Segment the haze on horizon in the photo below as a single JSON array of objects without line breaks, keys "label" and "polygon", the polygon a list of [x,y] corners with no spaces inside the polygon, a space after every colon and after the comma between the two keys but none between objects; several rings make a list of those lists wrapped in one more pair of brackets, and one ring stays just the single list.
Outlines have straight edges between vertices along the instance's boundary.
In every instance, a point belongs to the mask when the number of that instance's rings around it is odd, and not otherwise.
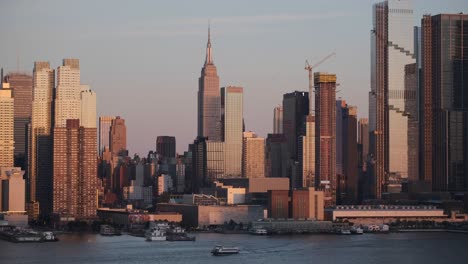
[{"label": "haze on horizon", "polygon": [[[306,91],[308,86],[307,72],[303,69],[305,58],[314,63],[332,52],[338,54],[315,70],[336,73],[340,84],[337,96],[358,107],[358,117],[367,117],[370,68],[370,33],[372,21],[372,4],[379,1],[302,0],[291,2],[279,1],[254,1],[243,0],[234,2],[209,0],[195,1],[89,1],[18,1],[8,0],[0,2],[0,19],[2,38],[0,53],[0,65],[6,73],[18,70],[32,74],[33,62],[41,60],[50,61],[52,68],[59,66],[63,58],[73,57],[80,59],[81,81],[91,86],[98,96],[98,115],[119,115],[126,119],[129,151],[144,156],[155,147],[156,137],[160,135],[176,136],[178,153],[184,152],[196,136],[197,128],[196,114],[198,79],[205,57],[208,21],[211,21],[213,55],[220,79],[221,87],[231,85],[244,86],[244,117],[247,130],[251,130],[263,137],[272,132],[273,107],[282,103],[282,94],[296,90]],[[419,25],[423,14],[429,14],[468,12],[466,0],[414,0],[414,26]]]}]

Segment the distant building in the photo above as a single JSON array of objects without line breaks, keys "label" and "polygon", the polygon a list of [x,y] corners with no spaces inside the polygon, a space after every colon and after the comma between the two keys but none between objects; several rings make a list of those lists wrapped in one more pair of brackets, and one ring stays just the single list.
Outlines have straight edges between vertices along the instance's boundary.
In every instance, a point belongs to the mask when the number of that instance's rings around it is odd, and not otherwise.
[{"label": "distant building", "polygon": [[9,83],[15,103],[14,104],[14,143],[15,147],[14,151],[15,157],[22,159],[21,165],[25,170],[24,166],[26,163],[27,148],[26,150],[28,125],[31,121],[32,113],[33,89],[33,79],[31,75],[23,73],[17,73],[13,72],[5,76],[5,82]]},{"label": "distant building", "polygon": [[166,174],[163,174],[157,177],[158,188],[157,191],[158,195],[162,195],[164,193],[169,193],[172,189],[173,191],[173,183],[172,178],[170,175]]},{"label": "distant building", "polygon": [[103,153],[106,146],[110,149],[110,129],[112,122],[115,118],[114,116],[100,116],[99,119],[99,154],[101,157]]},{"label": "distant building", "polygon": [[58,127],[54,128],[53,160],[53,212],[62,219],[72,220],[83,219],[91,219],[96,216],[97,200],[97,133],[96,128],[87,128],[80,126],[79,120],[68,119],[66,127]]},{"label": "distant building", "polygon": [[281,218],[289,218],[290,212],[289,206],[290,199],[289,194],[289,190],[270,190],[272,191],[268,191],[268,218],[272,218],[276,219]]},{"label": "distant building", "polygon": [[420,93],[421,111],[421,143],[422,159],[421,180],[432,184],[433,191],[468,192],[468,134],[466,133],[468,124],[468,103],[467,90],[468,76],[467,72],[468,66],[468,34],[466,30],[468,26],[468,14],[441,14],[433,16],[427,15],[422,18],[422,89]]},{"label": "distant building", "polygon": [[225,168],[224,177],[233,178],[240,177],[242,173],[243,129],[243,88],[241,87],[228,86],[221,88],[221,106],[222,140],[224,141],[225,155],[224,159],[225,161]]},{"label": "distant building", "polygon": [[20,214],[24,215],[26,213],[25,208],[25,180],[23,179],[24,171],[19,167],[0,167],[0,212],[5,212],[8,214]]},{"label": "distant building", "polygon": [[325,206],[330,206],[336,204],[336,191],[337,187],[336,168],[336,94],[336,75],[326,73],[316,72],[314,75],[316,118],[315,119],[316,131],[315,129],[316,143],[316,153],[320,153],[316,157],[316,181],[318,181],[317,188],[325,190]]},{"label": "distant building", "polygon": [[350,204],[356,204],[358,201],[358,195],[360,191],[359,186],[358,156],[357,133],[357,106],[348,106],[348,104],[344,110],[343,123],[343,169],[345,177],[345,188],[344,190],[346,194],[343,202]]},{"label": "distant building", "polygon": [[66,127],[66,120],[71,119],[81,119],[81,90],[79,60],[77,59],[63,59],[63,65],[57,68],[57,85],[55,91],[55,96],[54,100],[55,106],[55,110],[54,114],[55,118],[54,127]]},{"label": "distant building", "polygon": [[[52,179],[52,142],[53,106],[53,101],[55,82],[55,71],[50,68],[49,62],[38,61],[34,63],[33,78],[33,93],[31,130],[30,144],[28,144],[28,166],[27,189],[26,196],[29,203],[28,208],[32,209],[28,212],[36,212],[35,208],[39,207],[40,214],[47,216],[52,212],[52,192],[53,188]],[[35,219],[37,215],[29,215],[31,219]]]},{"label": "distant building", "polygon": [[249,131],[243,133],[243,137],[242,162],[242,177],[247,178],[261,178],[265,177],[265,163],[265,153],[264,155],[265,147],[265,139],[259,137],[253,132]]},{"label": "distant building", "polygon": [[217,74],[216,66],[214,65],[211,45],[210,30],[208,30],[208,41],[206,51],[206,59],[199,79],[198,102],[198,137],[205,137],[212,141],[219,141],[221,137],[220,129],[221,113],[220,109],[221,107],[219,83],[219,78]]},{"label": "distant building", "polygon": [[112,121],[110,129],[110,150],[112,154],[112,156],[116,157],[119,156],[124,153],[127,149],[126,138],[127,140],[126,133],[126,129],[125,120],[123,119],[119,116],[118,116],[113,120]]},{"label": "distant building", "polygon": [[283,133],[286,138],[290,157],[293,161],[297,161],[298,151],[297,153],[299,137],[305,135],[304,123],[305,119],[308,114],[309,110],[309,101],[308,92],[302,92],[296,91],[291,93],[285,94],[283,96]]},{"label": "distant building", "polygon": [[302,163],[302,169],[301,178],[295,179],[294,188],[315,187],[316,183],[315,166],[316,159],[315,148],[315,116],[309,114],[306,118],[305,123],[306,131],[305,135],[300,137],[299,152],[298,160],[301,165]]},{"label": "distant building", "polygon": [[368,172],[372,174],[374,189],[373,193],[375,199],[380,199],[384,193],[392,189],[387,187],[390,183],[398,185],[401,180],[408,177],[408,168],[410,160],[408,156],[409,150],[408,139],[409,119],[410,115],[408,104],[416,104],[416,90],[405,90],[405,66],[415,62],[413,21],[414,17],[412,4],[412,0],[387,0],[373,5],[373,27],[371,31],[371,90],[369,94],[369,118],[370,144],[369,151],[372,161],[372,166]]},{"label": "distant building", "polygon": [[158,136],[156,142],[156,152],[163,157],[170,158],[175,158],[176,156],[176,138],[172,136]]},{"label": "distant building", "polygon": [[0,89],[0,127],[1,131],[0,136],[0,167],[14,167],[14,99],[11,91],[8,84],[2,83],[3,89]]},{"label": "distant building", "polygon": [[81,103],[81,115],[80,119],[81,125],[82,126],[86,128],[96,128],[97,124],[96,116],[97,118],[96,109],[96,93],[89,88],[89,85],[81,85],[81,91],[80,95]]},{"label": "distant building", "polygon": [[273,134],[282,134],[283,132],[283,106],[281,105],[279,105],[274,108],[273,128]]},{"label": "distant building", "polygon": [[287,163],[288,164],[289,157],[290,157],[286,138],[284,134],[268,134],[266,141],[265,159],[266,167],[265,171],[266,177],[288,177],[289,175]]}]

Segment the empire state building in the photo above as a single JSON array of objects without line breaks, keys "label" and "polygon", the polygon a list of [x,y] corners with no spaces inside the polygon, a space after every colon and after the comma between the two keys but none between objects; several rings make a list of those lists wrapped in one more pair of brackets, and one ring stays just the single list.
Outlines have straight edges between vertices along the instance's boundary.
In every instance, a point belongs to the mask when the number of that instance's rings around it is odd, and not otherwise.
[{"label": "empire state building", "polygon": [[221,135],[220,131],[221,123],[221,107],[220,94],[219,79],[216,67],[213,62],[210,35],[210,27],[208,30],[208,39],[206,51],[206,59],[203,67],[201,71],[201,75],[199,79],[198,102],[198,137],[206,137],[212,141],[221,141]]}]

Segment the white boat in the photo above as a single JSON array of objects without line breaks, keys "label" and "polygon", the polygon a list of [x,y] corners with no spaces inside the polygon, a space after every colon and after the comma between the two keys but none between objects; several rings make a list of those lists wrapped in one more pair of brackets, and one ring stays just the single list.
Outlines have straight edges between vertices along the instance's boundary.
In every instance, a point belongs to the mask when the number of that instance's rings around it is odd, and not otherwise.
[{"label": "white boat", "polygon": [[230,247],[225,247],[220,245],[216,245],[211,252],[214,256],[230,255],[234,254],[238,254],[240,250],[236,247],[228,248]]},{"label": "white boat", "polygon": [[351,231],[348,229],[339,229],[337,232],[337,234],[344,235],[351,235]]},{"label": "white boat", "polygon": [[58,241],[58,239],[53,232],[49,231],[44,231],[46,232],[43,232],[44,241],[47,242],[53,242]]},{"label": "white boat", "polygon": [[251,229],[250,232],[251,234],[258,235],[267,235],[267,230],[262,228],[254,228],[256,229]]},{"label": "white boat", "polygon": [[352,234],[362,235],[364,232],[364,230],[363,229],[359,227],[355,227],[353,226],[350,231],[351,231]]},{"label": "white boat", "polygon": [[166,239],[166,230],[161,229],[157,227],[150,229],[144,233],[147,241],[165,241]]}]

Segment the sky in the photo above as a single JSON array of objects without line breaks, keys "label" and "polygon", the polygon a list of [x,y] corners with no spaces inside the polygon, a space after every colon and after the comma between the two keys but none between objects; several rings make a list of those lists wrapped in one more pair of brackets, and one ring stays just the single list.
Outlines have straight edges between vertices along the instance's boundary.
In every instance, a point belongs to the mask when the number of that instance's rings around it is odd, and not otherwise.
[{"label": "sky", "polygon": [[[372,25],[372,4],[379,1],[365,0],[268,0],[260,1],[244,0],[228,1],[214,0],[134,1],[112,0],[48,1],[0,0],[0,65],[6,73],[17,70],[32,73],[33,61],[49,61],[54,69],[60,66],[63,58],[80,58],[81,81],[97,93],[97,116],[109,115],[120,116],[126,120],[128,152],[145,156],[149,150],[154,150],[156,137],[162,135],[176,136],[178,153],[185,151],[196,136],[196,128],[198,78],[205,59],[208,24],[210,20],[214,63],[217,67],[221,87],[231,85],[244,87],[244,116],[246,128],[264,137],[273,130],[273,108],[282,102],[282,94],[294,91],[308,91],[308,76],[303,64],[307,58],[312,64],[333,52],[337,54],[318,67],[317,71],[336,73],[339,85],[337,96],[358,107],[358,117],[367,117],[370,85],[370,32]],[[468,12],[468,0],[414,0],[414,25],[420,25],[420,20],[424,14]]]}]

